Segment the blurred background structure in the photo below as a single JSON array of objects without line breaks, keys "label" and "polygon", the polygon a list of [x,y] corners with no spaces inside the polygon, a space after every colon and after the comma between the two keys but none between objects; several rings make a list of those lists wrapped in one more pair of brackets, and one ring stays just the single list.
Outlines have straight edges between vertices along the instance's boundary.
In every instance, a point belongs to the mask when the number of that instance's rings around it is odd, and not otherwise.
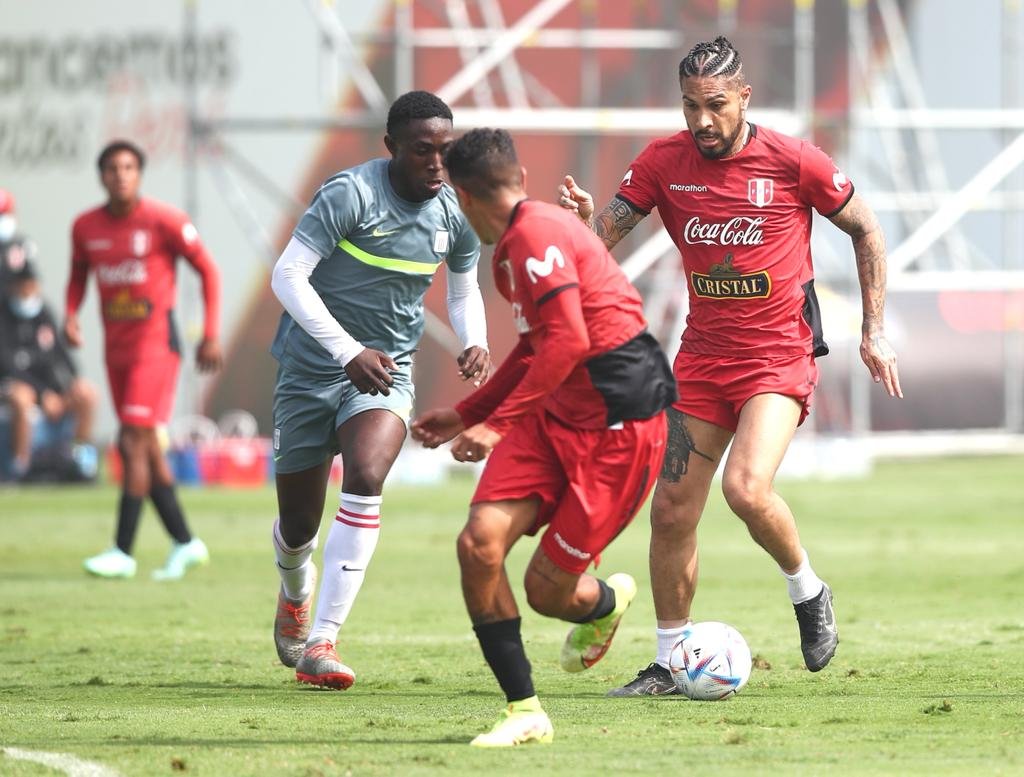
[{"label": "blurred background structure", "polygon": [[[822,379],[811,420],[801,430],[786,465],[794,471],[840,474],[865,468],[874,454],[1024,450],[1024,11],[1021,0],[998,0],[966,6],[954,0],[718,0],[598,2],[594,0],[161,0],[149,3],[109,0],[101,4],[0,1],[0,184],[18,197],[20,226],[39,244],[47,297],[60,307],[68,272],[70,223],[77,213],[102,201],[94,161],[101,144],[114,137],[130,137],[151,153],[142,191],[188,210],[223,272],[227,367],[218,377],[201,380],[184,368],[177,417],[248,410],[268,436],[275,365],[267,351],[281,310],[269,289],[269,270],[319,183],[336,171],[385,152],[382,139],[387,106],[398,95],[413,88],[434,91],[453,106],[457,132],[476,126],[504,126],[515,135],[534,197],[551,200],[564,174],[571,171],[601,205],[611,197],[628,164],[651,139],[685,129],[676,77],[678,61],[694,43],[724,34],[738,47],[753,91],[750,120],[811,140],[829,152],[881,217],[889,249],[888,335],[899,354],[905,401],[891,401],[871,381],[859,358],[860,301],[850,240],[828,224],[816,223],[814,245],[818,288],[831,355],[821,360]],[[688,306],[679,256],[655,214],[615,252],[646,298],[648,319],[670,356],[674,355]],[[417,363],[419,407],[449,403],[466,389],[455,378],[442,279],[427,297],[432,314]],[[504,306],[493,290],[486,250],[480,275],[488,300],[492,349],[503,358],[514,337]],[[179,276],[179,323],[191,348],[202,330],[198,283],[186,269]],[[80,357],[87,377],[104,384],[95,289],[91,289],[82,316],[89,344]],[[115,427],[107,401],[99,431]]]}]

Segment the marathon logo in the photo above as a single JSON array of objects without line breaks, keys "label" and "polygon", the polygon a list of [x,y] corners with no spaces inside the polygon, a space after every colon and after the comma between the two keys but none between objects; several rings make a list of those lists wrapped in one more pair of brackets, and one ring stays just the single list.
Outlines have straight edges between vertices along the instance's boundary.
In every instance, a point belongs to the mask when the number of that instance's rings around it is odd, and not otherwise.
[{"label": "marathon logo", "polygon": [[734,270],[732,266],[733,256],[730,252],[721,263],[712,266],[707,274],[691,272],[691,284],[695,294],[701,298],[734,299],[767,298],[771,291],[771,279],[767,271],[745,274]]},{"label": "marathon logo", "polygon": [[103,318],[108,321],[137,321],[147,319],[152,311],[152,303],[146,299],[134,299],[128,291],[123,291],[103,305]]},{"label": "marathon logo", "polygon": [[556,530],[553,535],[554,539],[561,549],[571,556],[572,556],[581,560],[588,560],[592,557],[590,553],[578,549],[568,544]]}]

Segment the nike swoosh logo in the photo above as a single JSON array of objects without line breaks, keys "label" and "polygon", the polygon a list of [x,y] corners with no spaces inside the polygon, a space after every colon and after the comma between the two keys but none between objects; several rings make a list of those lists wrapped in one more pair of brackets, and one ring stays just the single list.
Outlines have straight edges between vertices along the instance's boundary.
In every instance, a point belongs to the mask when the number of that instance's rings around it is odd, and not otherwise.
[{"label": "nike swoosh logo", "polygon": [[380,227],[375,227],[372,233],[372,236],[377,237],[382,237],[390,235],[398,230],[381,231]]},{"label": "nike swoosh logo", "polygon": [[283,455],[277,455],[273,456],[273,459],[275,462],[283,458]]},{"label": "nike swoosh logo", "polygon": [[346,565],[342,565],[342,571],[353,572],[365,571],[365,568],[351,568]]}]

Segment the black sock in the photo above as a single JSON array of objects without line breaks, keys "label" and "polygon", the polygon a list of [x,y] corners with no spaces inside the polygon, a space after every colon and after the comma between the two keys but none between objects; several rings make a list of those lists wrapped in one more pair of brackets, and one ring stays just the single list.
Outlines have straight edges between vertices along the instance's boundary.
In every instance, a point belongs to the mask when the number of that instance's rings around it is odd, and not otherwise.
[{"label": "black sock", "polygon": [[133,545],[140,517],[142,504],[142,498],[132,496],[122,490],[118,508],[118,518],[116,530],[116,546],[127,555],[131,555]]},{"label": "black sock", "polygon": [[587,623],[610,614],[614,609],[616,604],[615,591],[604,581],[598,578],[599,592],[598,600],[594,608],[589,614],[577,619],[570,619],[570,622],[579,623]]},{"label": "black sock", "polygon": [[531,676],[531,666],[525,654],[520,631],[521,617],[508,620],[481,624],[473,627],[486,660],[510,703],[532,697],[535,693]]},{"label": "black sock", "polygon": [[150,492],[150,497],[169,535],[178,543],[187,543],[191,541],[192,537],[187,525],[173,486],[167,485],[154,485]]}]

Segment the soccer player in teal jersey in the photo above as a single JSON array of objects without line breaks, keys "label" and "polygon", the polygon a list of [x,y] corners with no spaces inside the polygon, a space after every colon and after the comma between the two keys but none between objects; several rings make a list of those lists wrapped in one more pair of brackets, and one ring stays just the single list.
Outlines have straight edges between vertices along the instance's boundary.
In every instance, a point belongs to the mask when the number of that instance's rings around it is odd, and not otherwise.
[{"label": "soccer player in teal jersey", "polygon": [[[415,395],[411,377],[413,357],[424,328],[423,298],[439,266],[446,265],[448,314],[463,347],[458,363],[461,376],[479,386],[490,370],[483,303],[476,277],[480,243],[458,206],[455,193],[443,179],[443,155],[453,141],[452,111],[433,94],[416,90],[398,98],[389,110],[385,143],[391,159],[375,159],[337,174],[323,183],[273,270],[272,287],[285,308],[272,348],[279,365],[273,405],[273,443],[279,515],[272,534],[281,583],[274,633],[279,658],[304,683],[345,690],[355,681],[354,672],[338,659],[336,637],[354,602],[378,541],[383,483],[402,446]],[[340,505],[325,544],[320,593],[314,617],[309,617],[317,570],[312,562],[332,459],[340,451],[344,463]]]}]

